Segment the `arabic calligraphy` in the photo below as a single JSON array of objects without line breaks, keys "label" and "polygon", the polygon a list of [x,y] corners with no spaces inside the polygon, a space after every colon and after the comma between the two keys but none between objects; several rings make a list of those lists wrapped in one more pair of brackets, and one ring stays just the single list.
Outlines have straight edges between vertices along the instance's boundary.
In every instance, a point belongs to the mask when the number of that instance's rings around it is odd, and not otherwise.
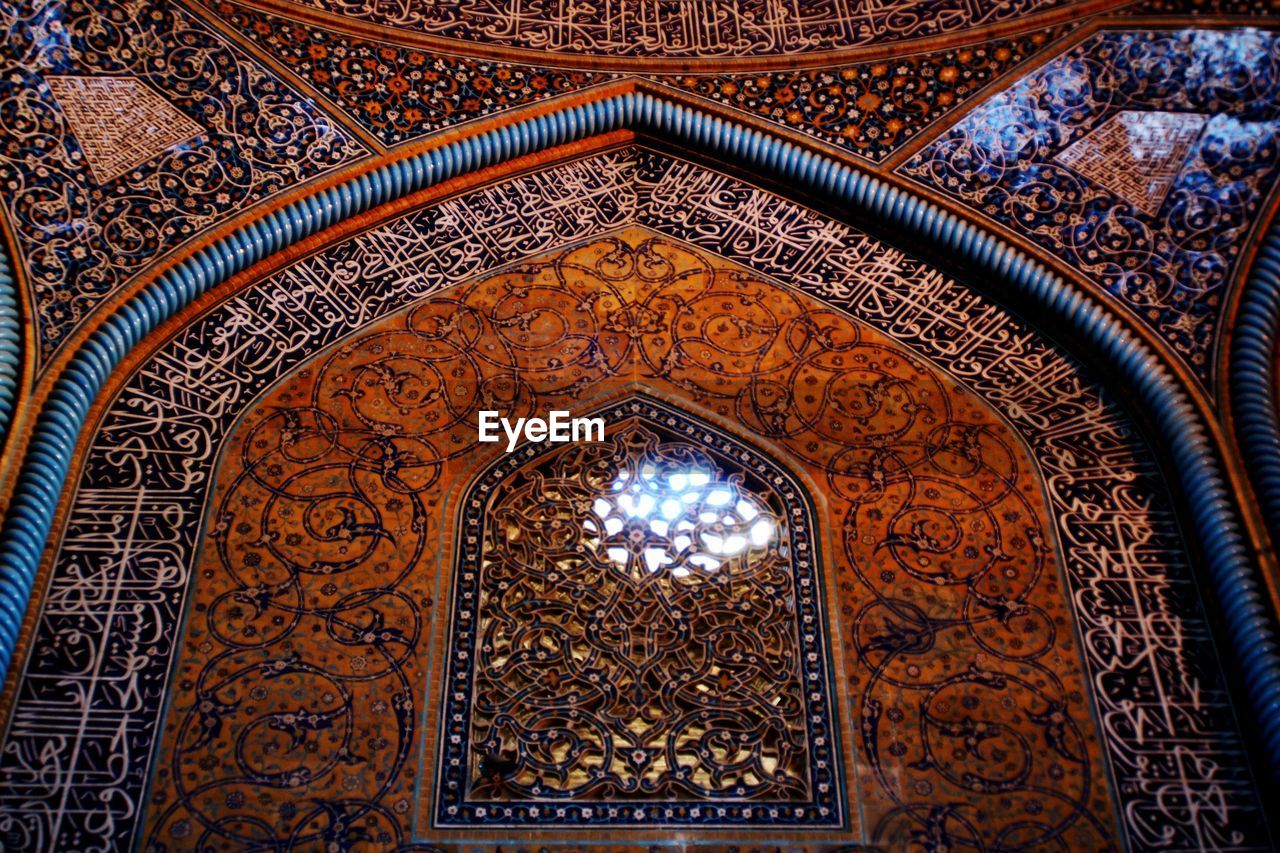
[{"label": "arabic calligraphy", "polygon": [[463,52],[476,43],[540,54],[661,60],[736,57],[784,57],[918,39],[984,27],[1070,6],[1079,0],[1021,0],[997,4],[977,4],[954,0],[814,0],[802,4],[769,0],[643,0],[639,2],[559,2],[555,0],[460,0],[430,3],[376,0],[287,0],[299,9],[326,12],[337,26],[348,19],[432,38]]},{"label": "arabic calligraphy", "polygon": [[[141,362],[112,400],[92,438],[35,625],[34,655],[24,665],[0,762],[0,829],[16,848],[127,846],[138,832],[138,812],[168,806],[147,802],[146,791],[163,698],[179,687],[168,680],[188,591],[207,581],[192,568],[215,465],[238,418],[258,394],[328,346],[447,286],[492,273],[507,264],[634,224],[758,272],[855,317],[932,362],[1006,419],[1035,461],[1049,510],[1040,535],[1059,542],[1063,574],[1043,573],[1041,587],[1069,599],[1126,837],[1136,847],[1261,845],[1257,800],[1177,522],[1153,458],[1128,420],[1076,365],[1038,334],[982,297],[910,257],[761,189],[654,152],[626,149],[503,181],[398,218],[299,261],[211,309]],[[394,794],[376,815],[378,832],[393,832],[410,798]],[[931,821],[928,813],[899,815],[899,825]],[[887,733],[895,722],[887,704],[877,723]],[[882,754],[895,759],[892,737],[877,738]],[[898,617],[898,636],[914,623]],[[1048,703],[1034,709],[1052,723]]]}]

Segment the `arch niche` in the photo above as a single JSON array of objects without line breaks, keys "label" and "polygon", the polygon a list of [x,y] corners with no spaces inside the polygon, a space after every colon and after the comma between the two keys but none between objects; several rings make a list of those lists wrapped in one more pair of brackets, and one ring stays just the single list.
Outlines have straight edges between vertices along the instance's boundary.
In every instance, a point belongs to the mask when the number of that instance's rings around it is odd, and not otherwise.
[{"label": "arch niche", "polygon": [[[624,145],[467,190],[320,246],[185,317],[119,380],[92,432],[44,601],[60,601],[84,578],[122,561],[110,548],[151,546],[188,572],[153,572],[154,606],[104,626],[106,640],[138,653],[137,689],[167,696],[162,713],[125,707],[130,739],[98,743],[132,773],[96,804],[120,834],[156,848],[310,844],[360,837],[384,846],[436,840],[582,837],[645,844],[679,831],[726,842],[760,829],[769,841],[1099,847],[1166,830],[1151,752],[1169,748],[1158,732],[1130,727],[1133,696],[1159,690],[1167,707],[1194,715],[1227,784],[1249,789],[1235,721],[1223,693],[1187,694],[1185,677],[1219,679],[1177,526],[1153,460],[1121,413],[1076,364],[1035,331],[926,264],[777,195],[666,154]],[[727,552],[713,571],[633,516],[567,497],[569,480],[607,500],[644,466],[634,447],[688,460],[753,514],[700,520]],[[517,450],[475,443],[477,410],[520,416],[560,409],[612,419],[596,458],[576,444]],[[551,618],[572,586],[494,570],[571,562],[580,595],[649,595],[644,607]],[[154,497],[126,543],[79,547],[111,501],[136,501],[140,490]],[[1122,617],[1139,605],[1169,625],[1160,654],[1124,662]],[[59,609],[43,607],[36,647],[76,653]],[[38,724],[9,731],[8,779],[30,765]],[[725,527],[762,517],[774,520],[774,537],[728,549]],[[57,689],[37,661],[25,668],[18,708]],[[1235,813],[1183,817],[1238,840]],[[600,627],[644,613],[644,637]],[[565,683],[583,695],[550,710]],[[54,779],[32,801],[63,795]],[[654,463],[660,486],[677,473]],[[503,600],[508,588],[542,595]],[[103,692],[94,708],[126,698]]]},{"label": "arch niche", "polygon": [[[1016,804],[1017,825],[943,818],[936,829],[989,842],[1062,839],[1090,847],[1111,836],[1098,741],[1035,462],[1006,422],[963,385],[886,336],[822,302],[671,238],[631,228],[523,261],[471,283],[458,284],[306,360],[253,405],[223,446],[151,798],[148,839],[224,835],[238,844],[329,832],[329,821],[369,821],[371,834],[403,839],[413,831],[396,813],[424,780],[417,835],[508,826],[789,827],[800,839],[815,831],[901,842],[928,823],[926,805],[963,801],[980,814],[987,789]],[[641,392],[671,402],[643,404],[630,421],[610,414],[609,437],[590,454],[575,444],[457,494],[478,467],[504,455],[497,445],[476,445],[477,412],[497,409],[508,416],[581,413]],[[635,522],[673,477],[708,477],[683,548]],[[713,507],[724,495],[787,533],[756,545],[732,539],[751,532],[740,511],[733,519]],[[599,513],[596,500],[612,500],[614,483],[643,505]],[[277,810],[293,819],[269,830],[250,816]],[[816,504],[818,537],[811,545],[808,500]]]}]

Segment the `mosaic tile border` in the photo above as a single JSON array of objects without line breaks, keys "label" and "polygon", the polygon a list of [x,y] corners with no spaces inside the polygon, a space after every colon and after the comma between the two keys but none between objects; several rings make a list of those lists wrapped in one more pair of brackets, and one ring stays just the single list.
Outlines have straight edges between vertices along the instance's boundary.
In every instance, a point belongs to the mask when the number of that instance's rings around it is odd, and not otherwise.
[{"label": "mosaic tile border", "polygon": [[[14,412],[18,390],[21,380],[23,340],[18,293],[19,288],[7,250],[0,244],[0,448],[6,444],[10,425]],[[2,606],[0,608],[0,619],[4,619]]]}]

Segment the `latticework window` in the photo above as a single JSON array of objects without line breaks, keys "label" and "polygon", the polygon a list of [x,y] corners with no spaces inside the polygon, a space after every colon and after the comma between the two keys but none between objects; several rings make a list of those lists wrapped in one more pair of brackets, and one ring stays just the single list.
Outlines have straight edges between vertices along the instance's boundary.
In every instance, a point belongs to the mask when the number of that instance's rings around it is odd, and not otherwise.
[{"label": "latticework window", "polygon": [[[734,456],[709,446],[703,429],[679,432],[633,417],[613,426],[605,442],[561,446],[491,474],[480,486],[488,501],[468,504],[477,511],[475,550],[463,549],[445,734],[467,744],[452,751],[466,772],[445,771],[446,791],[472,806],[442,804],[444,822],[466,809],[507,809],[499,803],[525,803],[517,812],[538,822],[587,819],[600,809],[624,822],[735,822],[774,815],[836,819],[838,810],[813,805],[832,796],[816,792],[813,720],[818,720],[822,777],[828,777],[831,753],[824,691],[812,692],[824,661],[805,509],[787,480],[750,454]],[[804,552],[804,570],[797,573],[796,551]]]}]

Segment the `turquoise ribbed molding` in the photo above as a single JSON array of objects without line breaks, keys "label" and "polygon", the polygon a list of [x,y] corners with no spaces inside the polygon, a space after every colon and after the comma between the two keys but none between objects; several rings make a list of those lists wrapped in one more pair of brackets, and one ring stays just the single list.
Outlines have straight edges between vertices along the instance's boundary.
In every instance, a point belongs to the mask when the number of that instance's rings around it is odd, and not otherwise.
[{"label": "turquoise ribbed molding", "polygon": [[1264,237],[1245,285],[1235,327],[1230,363],[1230,379],[1236,427],[1262,501],[1267,523],[1274,539],[1280,539],[1280,430],[1277,423],[1276,376],[1276,350],[1277,334],[1280,330],[1280,223]]},{"label": "turquoise ribbed molding", "polygon": [[456,176],[546,148],[616,129],[629,128],[693,145],[779,181],[814,192],[894,231],[935,245],[973,266],[978,275],[1027,295],[1044,310],[1043,325],[1057,325],[1100,356],[1154,420],[1188,503],[1191,519],[1224,615],[1231,646],[1247,678],[1249,694],[1273,768],[1280,768],[1280,660],[1265,599],[1241,535],[1230,494],[1205,429],[1185,391],[1145,343],[1133,336],[1097,302],[997,237],[879,179],[776,138],[646,93],[628,93],[590,104],[574,106],[470,137],[384,167],[300,200],[211,245],[167,273],[124,305],[83,345],[59,379],[38,420],[0,536],[0,678],[7,669],[76,442],[90,406],[113,369],[143,337],[199,295],[266,256],[353,215]]},{"label": "turquoise ribbed molding", "polygon": [[0,248],[0,449],[4,446],[15,407],[17,390],[20,379],[22,344],[17,286],[7,253]]},{"label": "turquoise ribbed molding", "polygon": [[1265,520],[1273,543],[1280,543],[1280,424],[1278,420],[1276,385],[1277,336],[1280,332],[1280,225],[1278,221],[1265,235],[1245,284],[1234,329],[1229,366],[1229,378],[1235,427],[1256,490],[1262,505]]}]

